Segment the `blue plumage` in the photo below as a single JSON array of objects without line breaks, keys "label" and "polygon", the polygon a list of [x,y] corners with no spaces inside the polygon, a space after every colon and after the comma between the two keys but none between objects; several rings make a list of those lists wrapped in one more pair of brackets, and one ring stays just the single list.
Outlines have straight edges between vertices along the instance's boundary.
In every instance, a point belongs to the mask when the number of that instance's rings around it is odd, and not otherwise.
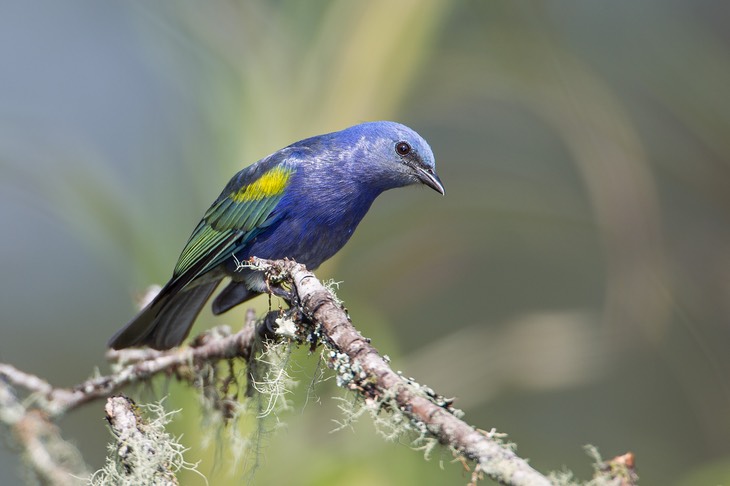
[{"label": "blue plumage", "polygon": [[236,262],[246,261],[253,256],[270,259],[291,258],[313,270],[337,252],[349,239],[377,196],[386,190],[413,184],[424,184],[443,194],[443,187],[436,173],[432,151],[424,139],[408,127],[394,122],[381,121],[360,124],[341,131],[305,139],[286,147],[242,170],[232,178],[193,232],[180,257],[171,278],[155,299],[112,338],[109,344],[114,349],[146,345],[160,350],[177,346],[184,340],[200,310],[223,278],[229,277],[232,281],[218,295],[212,305],[214,313],[219,314],[265,291],[265,284],[260,272],[237,268]]}]

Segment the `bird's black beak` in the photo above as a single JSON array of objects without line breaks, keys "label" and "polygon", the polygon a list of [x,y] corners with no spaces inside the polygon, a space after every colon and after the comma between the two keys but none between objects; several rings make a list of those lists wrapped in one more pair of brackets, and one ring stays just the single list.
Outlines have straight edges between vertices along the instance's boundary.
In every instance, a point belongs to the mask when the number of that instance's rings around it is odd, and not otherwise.
[{"label": "bird's black beak", "polygon": [[444,195],[445,191],[442,183],[440,179],[433,169],[428,169],[419,167],[415,170],[420,181],[427,186],[433,189],[442,195]]}]

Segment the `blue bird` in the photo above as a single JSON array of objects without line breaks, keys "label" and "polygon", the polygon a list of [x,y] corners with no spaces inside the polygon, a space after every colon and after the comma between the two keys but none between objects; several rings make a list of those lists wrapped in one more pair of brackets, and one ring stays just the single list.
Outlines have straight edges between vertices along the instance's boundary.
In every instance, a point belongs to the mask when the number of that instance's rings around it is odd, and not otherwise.
[{"label": "blue bird", "polygon": [[340,250],[349,239],[377,196],[389,189],[422,183],[444,195],[444,188],[435,171],[434,156],[427,142],[413,130],[396,122],[380,121],[360,124],[337,132],[317,136],[294,143],[243,169],[232,178],[198,224],[181,253],[170,280],[144,309],[110,339],[109,346],[115,349],[146,345],[156,349],[168,349],[178,345],[186,338],[195,319],[220,282],[228,276],[231,280],[213,301],[212,312],[217,315],[266,291],[266,283],[261,272],[237,265],[253,256],[268,259],[291,258],[313,270]]}]

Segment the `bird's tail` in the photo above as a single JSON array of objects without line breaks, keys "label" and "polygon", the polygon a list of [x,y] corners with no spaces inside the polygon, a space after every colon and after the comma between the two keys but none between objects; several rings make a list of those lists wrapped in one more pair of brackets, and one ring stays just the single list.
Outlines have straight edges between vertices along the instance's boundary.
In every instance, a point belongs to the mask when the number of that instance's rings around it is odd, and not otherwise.
[{"label": "bird's tail", "polygon": [[218,315],[229,310],[234,307],[259,295],[260,293],[248,288],[244,282],[232,281],[217,295],[213,302],[211,308],[214,315]]},{"label": "bird's tail", "polygon": [[180,344],[187,336],[197,316],[221,280],[219,280],[175,291],[163,288],[156,298],[110,339],[108,346],[114,349],[120,349],[145,345],[160,350],[169,349]]}]

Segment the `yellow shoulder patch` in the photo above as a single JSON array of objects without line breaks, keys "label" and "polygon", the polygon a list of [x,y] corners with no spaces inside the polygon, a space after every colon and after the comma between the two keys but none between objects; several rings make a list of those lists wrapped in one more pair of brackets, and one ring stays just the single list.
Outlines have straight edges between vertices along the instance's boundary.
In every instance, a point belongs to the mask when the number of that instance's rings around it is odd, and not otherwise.
[{"label": "yellow shoulder patch", "polygon": [[273,168],[264,174],[252,183],[241,188],[230,196],[232,200],[238,203],[249,201],[257,201],[269,197],[279,196],[284,191],[293,172],[294,171],[285,167],[278,166]]}]

